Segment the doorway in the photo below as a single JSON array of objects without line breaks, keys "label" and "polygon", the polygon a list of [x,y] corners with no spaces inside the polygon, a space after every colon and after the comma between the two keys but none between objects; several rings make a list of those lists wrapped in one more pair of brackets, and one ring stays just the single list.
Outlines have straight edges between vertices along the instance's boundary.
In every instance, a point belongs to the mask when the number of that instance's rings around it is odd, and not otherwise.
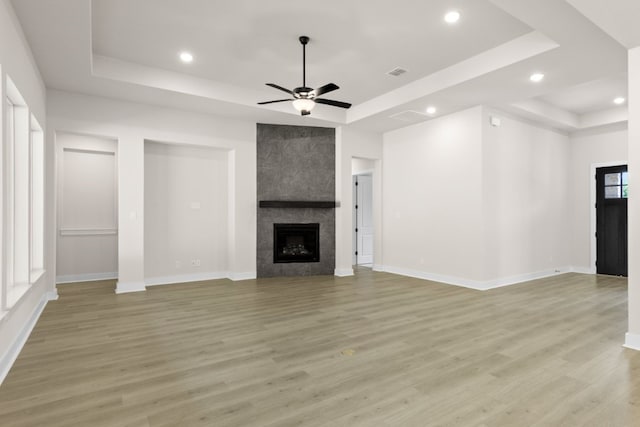
[{"label": "doorway", "polygon": [[616,166],[600,167],[596,169],[596,230],[595,234],[596,240],[596,274],[627,276],[628,271],[627,250],[627,211],[628,189],[628,174],[626,165],[618,165]]},{"label": "doorway", "polygon": [[353,221],[353,257],[352,264],[358,266],[372,267],[374,260],[374,242],[373,197],[373,172],[375,165],[374,160],[360,159],[352,159],[352,191],[353,209],[352,213]]}]

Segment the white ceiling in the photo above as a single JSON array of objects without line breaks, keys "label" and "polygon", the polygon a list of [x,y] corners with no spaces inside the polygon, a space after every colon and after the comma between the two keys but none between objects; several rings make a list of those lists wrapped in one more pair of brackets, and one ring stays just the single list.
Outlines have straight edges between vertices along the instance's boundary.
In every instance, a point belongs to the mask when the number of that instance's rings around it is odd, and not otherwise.
[{"label": "white ceiling", "polygon": [[626,98],[628,90],[627,77],[627,73],[621,73],[620,75],[608,77],[559,90],[555,92],[539,97],[540,100],[556,106],[563,109],[580,115],[585,114],[592,113],[616,107],[612,100],[618,97]]},{"label": "white ceiling", "polygon": [[[579,116],[610,109],[613,97],[626,95],[626,50],[621,43],[627,43],[633,30],[615,39],[599,27],[610,28],[610,21],[589,20],[600,2],[595,0],[402,0],[325,0],[321,2],[294,0],[236,0],[228,2],[204,0],[70,0],[12,0],[48,88],[57,89],[273,123],[335,125],[347,123],[370,130],[385,131],[408,125],[389,116],[408,110],[423,112],[429,104],[438,107],[438,116],[483,103],[570,131],[585,127]],[[288,103],[264,107],[255,105],[259,101],[283,98],[281,92],[263,85],[268,81],[290,88],[301,85],[301,47],[297,39],[301,34],[312,37],[307,49],[307,82],[311,87],[333,82],[342,88],[325,97],[355,104],[349,111],[318,105],[310,117],[299,117]],[[446,11],[459,10],[463,16],[456,25],[447,25],[442,18]],[[196,60],[186,66],[177,59],[180,50],[191,50]],[[527,78],[535,70],[547,74],[542,84],[532,84]],[[398,78],[384,74],[398,65],[410,71]],[[616,5],[627,3],[632,11],[637,1],[613,0]],[[420,120],[429,120],[431,116],[414,115]]]},{"label": "white ceiling", "polygon": [[638,21],[640,17],[640,1],[636,0],[569,0],[567,1],[624,46],[629,49],[640,46],[640,24]]}]

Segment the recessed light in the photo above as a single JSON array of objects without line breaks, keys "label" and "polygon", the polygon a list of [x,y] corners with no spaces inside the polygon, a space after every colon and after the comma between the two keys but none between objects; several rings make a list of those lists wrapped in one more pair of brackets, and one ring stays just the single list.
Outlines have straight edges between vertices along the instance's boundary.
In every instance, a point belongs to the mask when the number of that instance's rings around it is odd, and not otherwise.
[{"label": "recessed light", "polygon": [[543,80],[545,76],[543,73],[535,73],[530,76],[530,80],[533,82],[539,82]]},{"label": "recessed light", "polygon": [[192,54],[188,52],[184,51],[179,54],[179,56],[181,61],[185,63],[190,63],[192,62],[194,58]]},{"label": "recessed light", "polygon": [[430,115],[432,115],[436,113],[437,109],[435,107],[431,106],[430,106],[426,109],[426,113]]},{"label": "recessed light", "polygon": [[444,17],[445,22],[449,23],[450,24],[457,23],[460,18],[460,13],[457,11],[451,11],[447,13],[446,13]]},{"label": "recessed light", "polygon": [[614,99],[613,102],[618,105],[624,104],[626,100],[624,97],[618,97]]}]

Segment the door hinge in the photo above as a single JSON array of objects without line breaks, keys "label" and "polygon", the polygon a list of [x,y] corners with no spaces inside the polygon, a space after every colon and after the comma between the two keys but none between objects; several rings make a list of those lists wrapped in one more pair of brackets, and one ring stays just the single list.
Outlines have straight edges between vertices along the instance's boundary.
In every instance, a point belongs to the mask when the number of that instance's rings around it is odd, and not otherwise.
[{"label": "door hinge", "polygon": [[355,209],[358,209],[360,207],[357,205],[355,205]]},{"label": "door hinge", "polygon": [[355,228],[355,232],[357,233],[359,231],[358,228]]},{"label": "door hinge", "polygon": [[358,255],[358,251],[357,252],[356,250],[355,255]]},{"label": "door hinge", "polygon": [[359,184],[357,180],[355,182],[356,187],[357,186],[359,185]]}]

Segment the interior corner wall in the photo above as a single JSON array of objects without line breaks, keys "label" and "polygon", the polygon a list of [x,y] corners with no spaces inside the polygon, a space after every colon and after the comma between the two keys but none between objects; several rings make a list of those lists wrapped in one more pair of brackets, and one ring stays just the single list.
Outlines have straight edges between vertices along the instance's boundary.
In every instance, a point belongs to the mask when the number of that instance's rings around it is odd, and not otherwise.
[{"label": "interior corner wall", "polygon": [[[20,349],[21,343],[25,339],[47,300],[55,290],[54,280],[55,274],[55,266],[53,256],[55,250],[53,193],[54,151],[50,144],[45,144],[45,244],[44,251],[45,273],[13,307],[9,312],[5,313],[0,324],[0,382]],[[5,118],[4,99],[6,92],[6,76],[10,77],[24,98],[31,112],[45,132],[47,128],[45,109],[46,101],[45,87],[28,44],[9,0],[0,0],[0,97],[3,101],[0,108],[0,114]],[[0,133],[4,148],[5,120],[0,120],[3,124]],[[5,210],[7,206],[3,187],[3,197],[1,209]],[[0,261],[4,263],[4,250]],[[5,180],[0,180],[2,187]],[[0,154],[0,160],[4,159]],[[5,215],[0,215],[4,219]]]},{"label": "interior corner wall", "polygon": [[482,157],[482,107],[476,107],[428,121],[385,133],[383,145],[383,191],[384,197],[383,216],[384,269],[396,273],[457,284],[473,285],[484,279],[483,252]]},{"label": "interior corner wall", "polygon": [[[570,270],[571,228],[571,147],[568,135],[508,115],[502,112],[483,107],[483,206],[485,222],[484,237],[484,278],[487,287],[532,279]],[[493,116],[500,118],[501,126],[492,126],[489,119]]]},{"label": "interior corner wall", "polygon": [[227,166],[228,156],[225,150],[161,143],[145,141],[145,173],[144,196],[145,200],[144,245],[145,280],[146,284],[159,284],[227,277],[227,203],[228,197]]},{"label": "interior corner wall", "polygon": [[594,201],[592,201],[592,193],[595,189],[595,179],[593,175],[593,168],[599,166],[628,163],[628,131],[625,123],[621,126],[611,126],[583,132],[579,132],[571,135],[571,192],[573,196],[571,214],[571,229],[572,233],[571,264],[576,271],[587,272],[595,272],[595,266],[591,264],[592,226],[592,217],[595,213]]},{"label": "interior corner wall", "polygon": [[359,130],[349,126],[344,126],[336,128],[336,201],[340,204],[336,209],[336,276],[353,275],[352,256],[354,250],[352,241],[353,223],[352,209],[353,205],[352,182],[352,158],[358,158],[372,160],[374,164],[373,179],[373,211],[374,233],[374,269],[382,269],[383,259],[382,230],[383,226],[382,213],[382,173],[383,141],[382,134]]},{"label": "interior corner wall", "polygon": [[231,153],[228,157],[233,163],[229,164],[228,190],[230,195],[221,208],[227,210],[229,220],[227,261],[230,267],[228,273],[232,279],[243,279],[255,277],[256,263],[256,136],[255,123],[178,110],[59,91],[47,91],[48,127],[53,130],[109,137],[118,140],[119,236],[119,288],[122,281],[122,292],[144,290],[144,217],[153,213],[144,214],[144,140],[220,149]]}]

